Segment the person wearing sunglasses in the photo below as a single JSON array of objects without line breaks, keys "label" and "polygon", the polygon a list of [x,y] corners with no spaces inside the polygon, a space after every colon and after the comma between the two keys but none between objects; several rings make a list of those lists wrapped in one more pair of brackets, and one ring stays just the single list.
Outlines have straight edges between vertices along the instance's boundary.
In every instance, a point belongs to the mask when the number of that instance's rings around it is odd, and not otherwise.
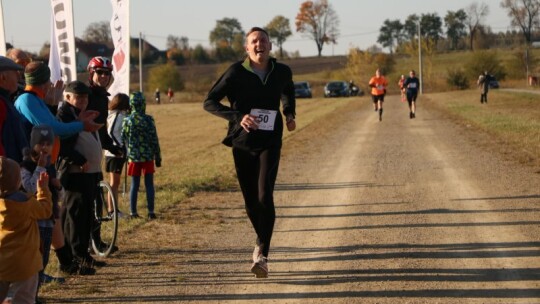
[{"label": "person wearing sunglasses", "polygon": [[[102,148],[111,154],[120,157],[124,155],[122,147],[115,145],[112,138],[108,133],[107,122],[109,102],[110,95],[107,90],[113,81],[112,73],[113,67],[111,60],[105,57],[98,56],[92,58],[89,62],[87,68],[89,75],[89,87],[91,91],[88,97],[88,103],[87,110],[96,110],[99,114],[97,118],[95,119],[96,123],[104,124],[105,127],[99,129],[99,136]],[[100,231],[95,229],[93,236],[95,240],[100,240]],[[107,246],[107,244],[100,242],[99,246]],[[113,251],[118,250],[117,246],[113,246]],[[103,175],[102,173],[98,180],[103,180]]]}]

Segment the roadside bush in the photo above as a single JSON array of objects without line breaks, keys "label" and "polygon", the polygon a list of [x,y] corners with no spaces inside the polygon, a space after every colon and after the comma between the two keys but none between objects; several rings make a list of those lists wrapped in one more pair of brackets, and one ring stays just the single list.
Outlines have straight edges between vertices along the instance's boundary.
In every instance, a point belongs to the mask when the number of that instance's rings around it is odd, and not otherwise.
[{"label": "roadside bush", "polygon": [[452,88],[462,90],[468,89],[469,87],[469,82],[466,75],[465,71],[461,68],[457,68],[453,69],[448,69],[447,72],[447,76],[446,81],[448,85]]},{"label": "roadside bush", "polygon": [[152,68],[149,72],[146,91],[149,92],[153,92],[157,87],[164,93],[170,87],[174,92],[181,91],[185,88],[185,84],[179,72],[175,66],[170,64],[163,64]]},{"label": "roadside bush", "polygon": [[476,81],[479,75],[485,71],[494,76],[499,80],[504,80],[506,77],[506,72],[496,51],[476,51],[470,58],[467,67],[466,73],[469,79],[473,79]]}]

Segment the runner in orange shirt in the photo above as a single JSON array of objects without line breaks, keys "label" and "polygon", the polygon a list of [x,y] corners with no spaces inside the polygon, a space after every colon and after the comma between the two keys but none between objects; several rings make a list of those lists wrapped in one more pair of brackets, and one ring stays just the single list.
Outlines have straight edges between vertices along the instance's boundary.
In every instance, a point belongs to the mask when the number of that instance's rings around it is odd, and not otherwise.
[{"label": "runner in orange shirt", "polygon": [[383,108],[382,106],[384,101],[384,97],[386,93],[386,88],[388,84],[387,80],[381,73],[380,69],[376,69],[375,76],[370,79],[369,84],[371,88],[371,92],[374,108],[375,111],[379,113],[379,121],[382,121]]}]

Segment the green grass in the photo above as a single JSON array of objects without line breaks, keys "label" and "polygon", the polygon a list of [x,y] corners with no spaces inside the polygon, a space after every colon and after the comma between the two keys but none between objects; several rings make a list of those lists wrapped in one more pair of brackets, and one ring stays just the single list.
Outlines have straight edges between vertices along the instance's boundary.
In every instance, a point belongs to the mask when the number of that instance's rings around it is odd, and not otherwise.
[{"label": "green grass", "polygon": [[513,92],[498,90],[491,90],[488,95],[489,103],[483,105],[479,103],[479,90],[466,90],[441,93],[427,94],[427,101],[429,105],[445,112],[458,121],[487,133],[511,147],[521,155],[520,160],[527,162],[538,163],[540,159],[540,106],[538,94]]}]

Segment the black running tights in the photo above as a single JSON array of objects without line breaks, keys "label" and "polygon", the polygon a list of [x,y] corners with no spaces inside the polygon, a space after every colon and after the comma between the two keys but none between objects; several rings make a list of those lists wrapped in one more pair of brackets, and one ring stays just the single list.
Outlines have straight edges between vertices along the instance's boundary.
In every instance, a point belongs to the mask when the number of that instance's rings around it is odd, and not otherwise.
[{"label": "black running tights", "polygon": [[274,187],[277,176],[280,158],[280,146],[259,151],[249,151],[233,148],[233,155],[238,179],[243,195],[247,214],[257,235],[257,244],[262,246],[262,252],[265,257],[268,257],[275,219],[275,210],[273,198]]}]

